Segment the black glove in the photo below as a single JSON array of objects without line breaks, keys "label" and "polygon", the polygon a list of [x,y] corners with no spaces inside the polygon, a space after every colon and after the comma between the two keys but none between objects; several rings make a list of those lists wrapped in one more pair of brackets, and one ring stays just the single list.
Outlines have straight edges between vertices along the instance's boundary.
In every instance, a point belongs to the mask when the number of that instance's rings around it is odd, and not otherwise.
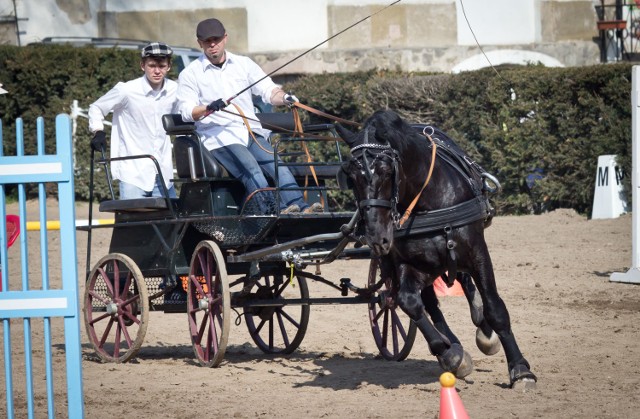
[{"label": "black glove", "polygon": [[223,109],[227,106],[223,99],[217,99],[206,106],[207,111],[215,112],[219,111]]},{"label": "black glove", "polygon": [[106,150],[106,135],[104,131],[96,131],[91,141],[91,148],[96,151],[100,152],[101,151]]}]

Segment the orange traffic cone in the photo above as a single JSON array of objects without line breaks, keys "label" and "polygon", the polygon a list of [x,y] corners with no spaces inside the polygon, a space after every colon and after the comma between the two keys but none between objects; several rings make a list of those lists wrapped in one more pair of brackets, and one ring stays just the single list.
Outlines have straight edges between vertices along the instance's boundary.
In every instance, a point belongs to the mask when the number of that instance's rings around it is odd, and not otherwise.
[{"label": "orange traffic cone", "polygon": [[470,419],[456,390],[455,385],[456,380],[454,375],[449,372],[445,372],[440,377],[441,390],[440,407],[439,419]]},{"label": "orange traffic cone", "polygon": [[452,287],[448,287],[442,278],[443,277],[438,277],[433,284],[435,292],[437,297],[452,296],[463,296],[464,292],[462,288],[460,283],[455,279]]}]

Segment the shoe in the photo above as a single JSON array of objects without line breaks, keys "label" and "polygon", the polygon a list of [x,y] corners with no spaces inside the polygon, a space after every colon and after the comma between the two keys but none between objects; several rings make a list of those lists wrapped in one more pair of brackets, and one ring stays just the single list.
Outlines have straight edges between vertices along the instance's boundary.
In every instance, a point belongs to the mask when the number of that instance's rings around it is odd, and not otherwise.
[{"label": "shoe", "polygon": [[304,214],[320,213],[324,212],[324,208],[322,204],[318,202],[316,202],[304,209],[302,212]]},{"label": "shoe", "polygon": [[298,213],[300,212],[300,208],[297,204],[293,204],[280,211],[281,214],[287,214]]}]

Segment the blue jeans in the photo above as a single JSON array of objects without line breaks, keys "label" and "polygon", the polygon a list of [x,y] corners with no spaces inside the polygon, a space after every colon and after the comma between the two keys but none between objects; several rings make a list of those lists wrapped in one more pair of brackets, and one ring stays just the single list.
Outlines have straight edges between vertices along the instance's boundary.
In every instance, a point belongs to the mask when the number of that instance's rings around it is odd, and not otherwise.
[{"label": "blue jeans", "polygon": [[[275,166],[273,149],[263,136],[256,135],[256,139],[260,144],[259,146],[252,138],[248,147],[238,144],[234,144],[212,150],[212,154],[221,165],[234,177],[240,180],[244,186],[248,197],[257,190],[270,187],[264,173],[265,173],[275,180]],[[299,188],[290,170],[285,166],[278,165],[278,181],[280,189],[280,210],[296,203],[302,209],[308,206],[304,201],[301,190],[291,190],[286,188]],[[272,192],[258,192],[250,200],[255,201],[263,214],[274,212],[274,196]]]},{"label": "blue jeans", "polygon": [[[148,197],[164,197],[162,185],[161,184],[159,175],[156,175],[155,183],[153,191],[146,191],[131,184],[124,182],[120,181],[119,186],[120,195],[120,199],[132,199]],[[172,184],[168,189],[168,193],[170,198],[177,198],[176,194],[175,189]]]}]

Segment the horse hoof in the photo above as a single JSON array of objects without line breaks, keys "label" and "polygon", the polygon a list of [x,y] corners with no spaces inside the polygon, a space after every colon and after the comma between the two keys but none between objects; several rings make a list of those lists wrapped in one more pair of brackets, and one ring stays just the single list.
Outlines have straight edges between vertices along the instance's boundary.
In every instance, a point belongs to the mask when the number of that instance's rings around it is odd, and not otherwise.
[{"label": "horse hoof", "polygon": [[454,374],[457,378],[461,379],[469,375],[473,372],[474,367],[472,357],[468,352],[464,351],[463,359]]},{"label": "horse hoof", "polygon": [[477,328],[476,333],[476,344],[479,349],[486,355],[493,355],[500,351],[501,344],[497,334],[493,331],[491,332],[491,336],[487,337],[480,328]]},{"label": "horse hoof", "polygon": [[537,378],[529,369],[528,363],[527,365],[520,364],[515,366],[510,372],[511,388],[520,391],[524,392],[536,389]]},{"label": "horse hoof", "polygon": [[524,392],[535,390],[537,385],[535,379],[531,378],[524,378],[514,382],[511,384],[511,388],[517,391]]},{"label": "horse hoof", "polygon": [[469,353],[464,350],[460,344],[454,344],[440,356],[436,356],[442,369],[448,372],[452,372],[457,378],[463,378],[470,374],[473,370],[473,361]]}]

